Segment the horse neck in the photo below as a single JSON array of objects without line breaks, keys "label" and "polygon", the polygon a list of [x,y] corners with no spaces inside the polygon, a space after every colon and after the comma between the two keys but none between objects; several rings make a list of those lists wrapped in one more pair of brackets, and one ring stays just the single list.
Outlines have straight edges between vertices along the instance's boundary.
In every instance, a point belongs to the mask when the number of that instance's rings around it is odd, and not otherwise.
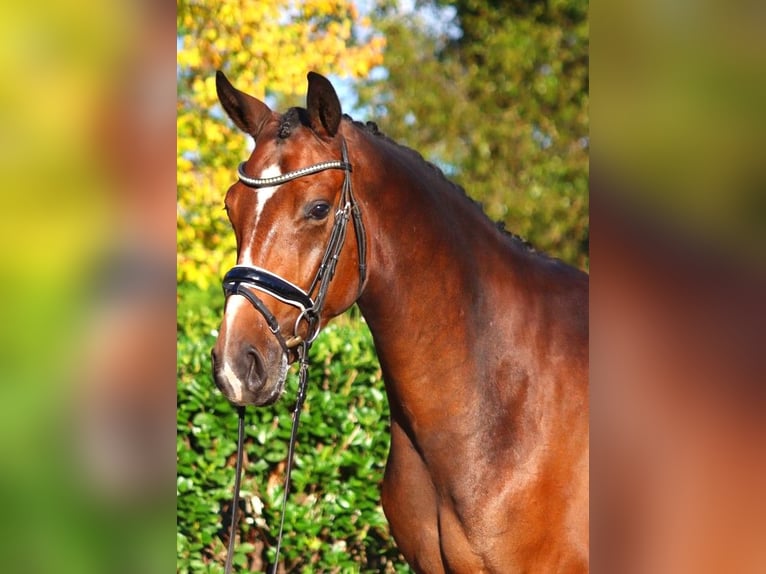
[{"label": "horse neck", "polygon": [[[479,345],[487,345],[487,337],[481,332],[490,327],[493,319],[493,286],[501,284],[492,277],[507,266],[512,256],[504,239],[485,215],[435,170],[408,152],[387,149],[366,172],[372,174],[359,193],[370,232],[369,280],[358,304],[371,330],[384,374],[393,416],[407,419],[406,426],[440,426],[439,418],[459,413],[467,418],[479,409],[483,392],[476,386],[486,379],[478,362],[470,359]],[[402,404],[407,411],[397,412]]]}]

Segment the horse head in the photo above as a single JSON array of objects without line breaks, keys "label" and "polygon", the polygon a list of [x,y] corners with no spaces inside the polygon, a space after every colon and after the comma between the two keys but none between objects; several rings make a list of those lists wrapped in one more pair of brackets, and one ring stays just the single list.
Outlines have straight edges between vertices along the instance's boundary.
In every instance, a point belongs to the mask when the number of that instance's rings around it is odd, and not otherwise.
[{"label": "horse head", "polygon": [[[319,74],[308,73],[307,108],[292,108],[283,114],[274,113],[265,103],[236,89],[220,71],[216,79],[218,98],[234,124],[255,139],[255,147],[249,158],[239,166],[239,178],[226,192],[225,207],[237,239],[237,265],[223,278],[227,299],[221,329],[212,354],[215,382],[234,405],[266,405],[275,402],[282,394],[289,364],[297,360],[327,321],[348,309],[358,299],[365,282],[365,241],[360,212],[351,187],[353,157],[347,149],[340,103],[332,84]],[[354,233],[346,233],[348,222],[353,222]]]}]

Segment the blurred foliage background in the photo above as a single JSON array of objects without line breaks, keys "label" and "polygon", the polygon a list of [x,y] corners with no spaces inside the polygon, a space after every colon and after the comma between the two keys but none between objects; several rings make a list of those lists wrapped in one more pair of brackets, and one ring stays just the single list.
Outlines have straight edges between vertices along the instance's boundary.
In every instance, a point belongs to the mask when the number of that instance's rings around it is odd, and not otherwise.
[{"label": "blurred foliage background", "polygon": [[375,25],[387,38],[382,69],[359,86],[359,103],[366,119],[376,119],[386,134],[413,148],[438,165],[475,199],[483,203],[487,214],[544,251],[582,268],[588,267],[588,155],[589,151],[588,92],[588,3],[584,0],[549,2],[441,1],[415,3],[414,12],[402,11],[400,2],[380,2],[375,9]]},{"label": "blurred foliage background", "polygon": [[175,205],[175,101],[174,14],[164,2],[65,0],[60,2],[4,3],[0,7],[0,320],[0,547],[3,572],[41,573],[168,572],[175,561],[172,542],[175,529],[174,469],[175,357],[174,221]]},{"label": "blurred foliage background", "polygon": [[[306,73],[312,69],[332,78],[346,112],[361,121],[376,121],[383,133],[419,151],[485,206],[486,213],[547,252],[582,268],[588,268],[588,27],[586,2],[400,1],[275,0],[267,2],[181,0],[177,5],[178,51],[177,155],[178,405],[177,433],[178,572],[220,572],[224,561],[233,474],[237,417],[212,382],[209,355],[224,308],[219,279],[235,261],[236,242],[221,205],[227,188],[233,183],[236,165],[249,154],[252,142],[232,125],[216,101],[214,71],[222,69],[238,88],[263,100],[276,110],[305,103]],[[312,350],[311,384],[299,438],[294,489],[288,504],[282,567],[293,572],[410,572],[391,540],[378,497],[388,448],[388,409],[369,331],[356,310],[324,331]],[[248,410],[246,467],[236,563],[243,570],[262,571],[273,559],[290,417],[288,397],[272,408]],[[287,384],[293,390],[297,383],[292,374]]]}]

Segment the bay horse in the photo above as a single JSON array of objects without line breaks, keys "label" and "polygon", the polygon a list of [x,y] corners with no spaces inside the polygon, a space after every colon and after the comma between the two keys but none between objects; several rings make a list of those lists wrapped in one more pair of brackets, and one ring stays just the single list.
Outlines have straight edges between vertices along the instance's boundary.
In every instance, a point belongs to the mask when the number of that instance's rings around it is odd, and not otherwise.
[{"label": "bay horse", "polygon": [[233,123],[255,139],[255,148],[226,194],[225,207],[237,238],[237,264],[224,279],[227,298],[221,329],[212,354],[215,383],[234,406],[273,404],[282,394],[288,367],[327,322],[357,303],[372,333],[391,410],[391,444],[382,487],[382,505],[398,548],[416,573],[585,572],[589,569],[588,518],[589,483],[588,312],[588,274],[534,251],[516,237],[499,229],[456,185],[414,151],[381,135],[374,124],[363,125],[344,115],[333,85],[321,75],[309,72],[306,108],[291,108],[282,115],[237,88],[219,71],[216,80],[219,100]]}]

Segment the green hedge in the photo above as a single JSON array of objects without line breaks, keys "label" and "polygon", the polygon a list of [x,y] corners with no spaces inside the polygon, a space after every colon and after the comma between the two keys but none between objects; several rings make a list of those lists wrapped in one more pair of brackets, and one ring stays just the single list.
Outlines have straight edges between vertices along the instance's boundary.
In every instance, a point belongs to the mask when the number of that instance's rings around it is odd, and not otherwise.
[{"label": "green hedge", "polygon": [[[311,351],[310,383],[299,430],[291,494],[288,503],[281,560],[288,572],[410,572],[391,539],[380,503],[379,489],[389,445],[388,406],[370,333],[361,318],[344,318],[329,326],[318,338]],[[234,477],[237,420],[235,412],[215,387],[211,377],[210,354],[222,313],[223,297],[217,289],[207,292],[180,285],[178,314],[177,549],[179,573],[222,572],[225,558],[226,527]],[[289,376],[286,395],[274,406],[247,410],[245,472],[243,477],[239,537],[235,562],[240,571],[263,571],[272,560],[283,488],[284,467],[297,379],[294,368]]]}]

